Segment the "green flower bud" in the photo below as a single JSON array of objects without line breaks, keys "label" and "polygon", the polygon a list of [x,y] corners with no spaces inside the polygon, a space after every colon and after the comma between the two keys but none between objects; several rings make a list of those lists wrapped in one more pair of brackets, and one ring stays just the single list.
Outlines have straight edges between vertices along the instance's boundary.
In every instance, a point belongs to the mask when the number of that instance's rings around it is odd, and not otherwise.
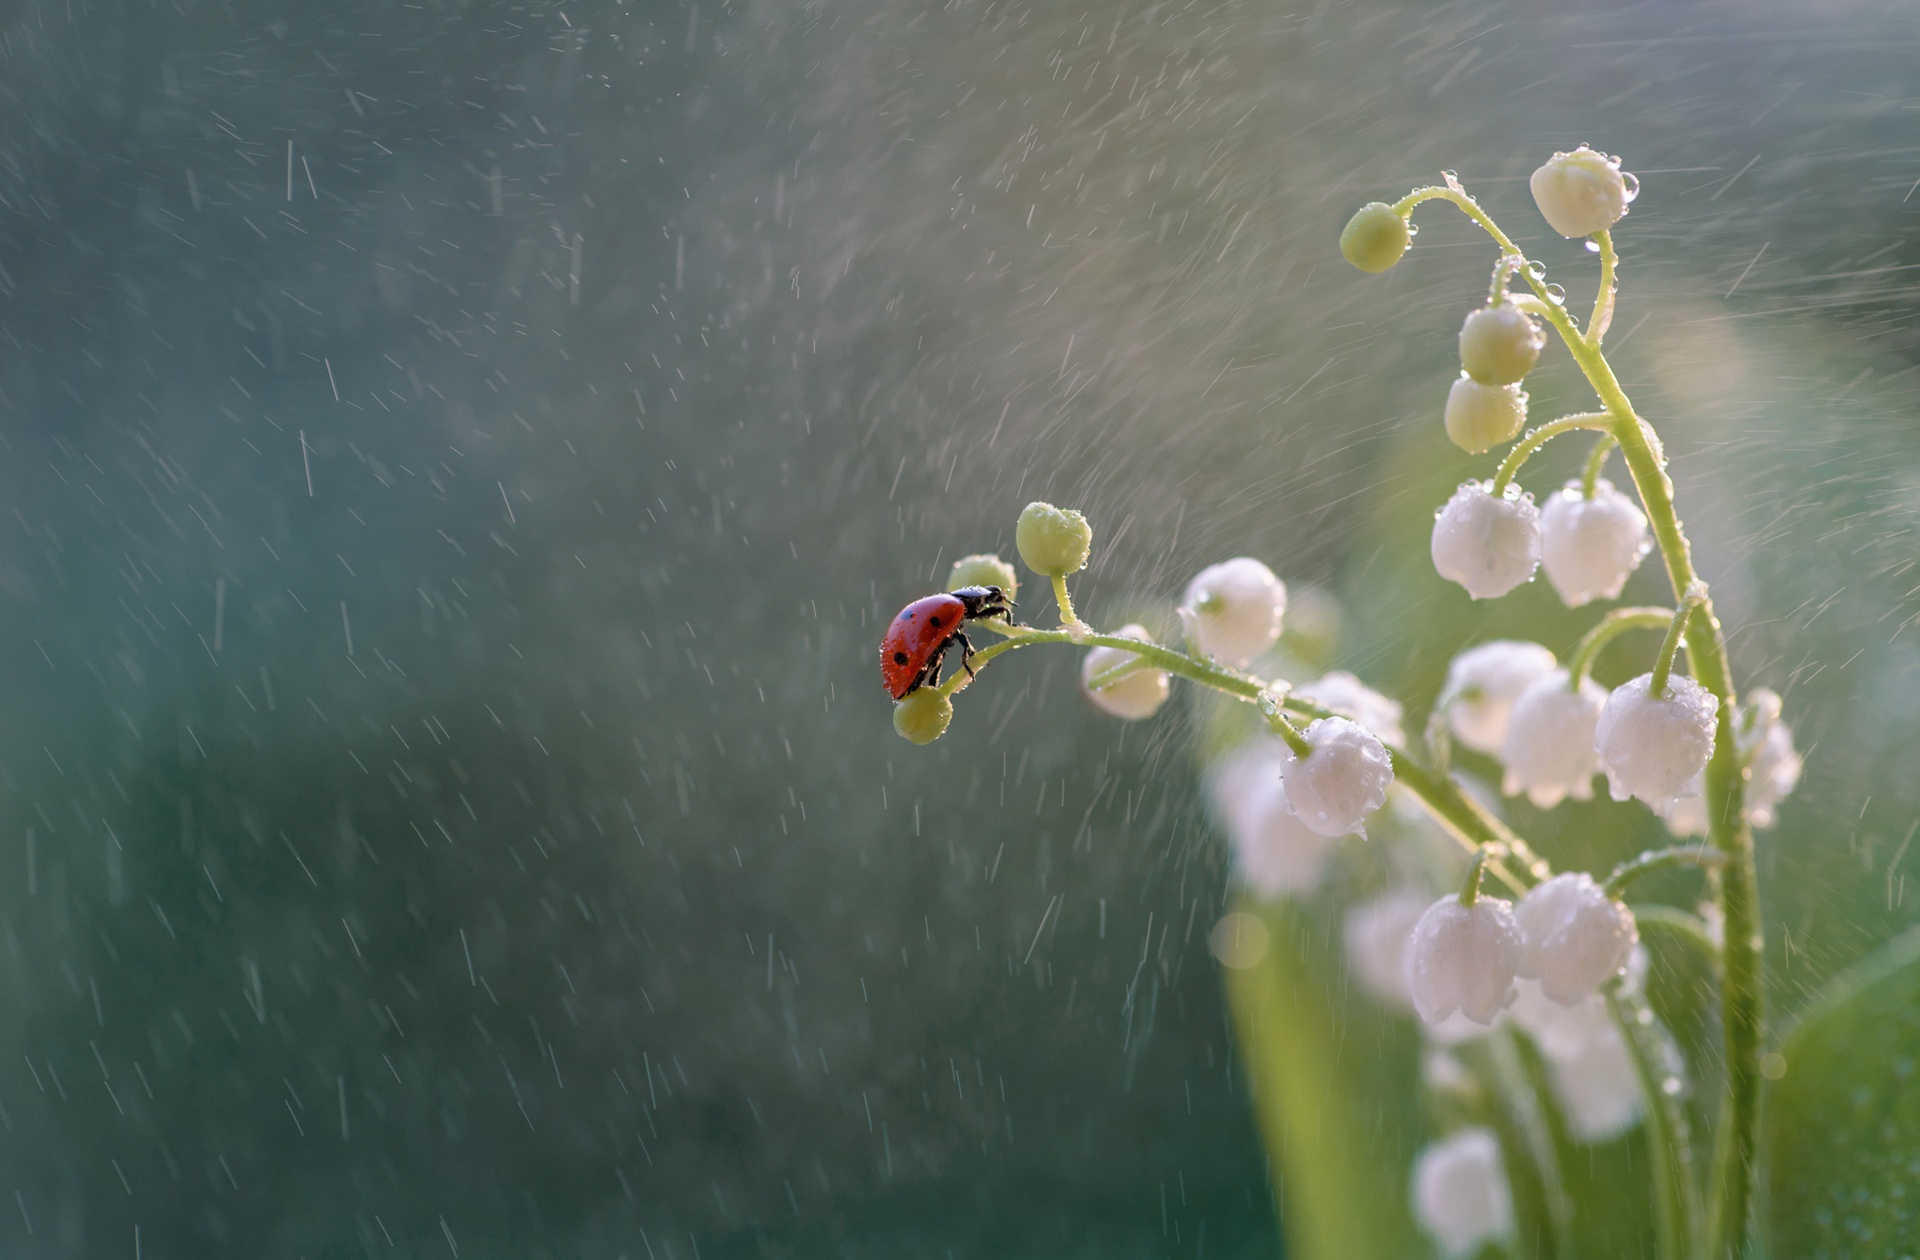
[{"label": "green flower bud", "polygon": [[992,553],[979,553],[962,557],[953,564],[946,589],[951,591],[970,586],[999,587],[1011,602],[1017,595],[1017,575],[1014,566]]},{"label": "green flower bud", "polygon": [[1380,274],[1395,265],[1408,248],[1412,233],[1408,220],[1384,202],[1371,202],[1354,214],[1341,233],[1340,250],[1347,261],[1364,272]]},{"label": "green flower bud", "polygon": [[1079,511],[1060,509],[1048,503],[1036,501],[1028,505],[1020,515],[1016,528],[1016,544],[1024,562],[1037,573],[1046,577],[1063,577],[1085,568],[1089,556],[1092,534],[1090,525]]},{"label": "green flower bud", "polygon": [[1545,342],[1545,331],[1532,316],[1509,300],[1496,305],[1473,310],[1464,320],[1458,339],[1461,362],[1467,374],[1483,385],[1496,386],[1520,382],[1536,364]]},{"label": "green flower bud", "polygon": [[1528,396],[1517,384],[1485,385],[1463,372],[1452,385],[1444,412],[1445,427],[1449,437],[1457,446],[1470,453],[1478,454],[1516,438],[1526,421]]},{"label": "green flower bud", "polygon": [[925,745],[937,740],[945,733],[953,718],[954,708],[950,698],[935,688],[923,687],[911,693],[894,707],[893,721],[897,733],[916,745]]}]

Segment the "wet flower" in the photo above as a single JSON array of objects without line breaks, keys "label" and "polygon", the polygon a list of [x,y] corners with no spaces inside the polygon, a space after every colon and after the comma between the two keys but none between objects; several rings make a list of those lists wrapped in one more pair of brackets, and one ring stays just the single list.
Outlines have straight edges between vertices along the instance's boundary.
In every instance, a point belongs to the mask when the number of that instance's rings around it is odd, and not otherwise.
[{"label": "wet flower", "polygon": [[[1168,698],[1170,689],[1168,675],[1164,670],[1142,667],[1116,679],[1096,690],[1092,684],[1095,677],[1107,671],[1140,659],[1134,654],[1114,647],[1094,647],[1083,658],[1081,680],[1083,689],[1095,705],[1113,716],[1128,719],[1143,719],[1155,713]],[[1138,624],[1129,624],[1114,632],[1117,637],[1151,643],[1152,639],[1144,627]]]},{"label": "wet flower", "polygon": [[1457,895],[1448,895],[1430,905],[1416,925],[1409,945],[1408,978],[1413,1003],[1423,1022],[1437,1026],[1457,1009],[1477,1024],[1488,1025],[1513,1000],[1522,944],[1510,901],[1482,895],[1470,906],[1462,905]]},{"label": "wet flower", "polygon": [[1048,577],[1064,577],[1084,568],[1089,557],[1092,534],[1090,525],[1080,512],[1058,508],[1048,503],[1036,501],[1028,505],[1021,513],[1016,526],[1016,545],[1024,562],[1038,574]]},{"label": "wet flower", "polygon": [[1372,201],[1353,215],[1341,233],[1340,249],[1347,261],[1363,271],[1377,274],[1391,268],[1407,250],[1413,232],[1407,219],[1385,203]]},{"label": "wet flower", "polygon": [[1244,885],[1261,897],[1276,898],[1312,889],[1318,884],[1331,840],[1306,827],[1291,811],[1280,775],[1282,755],[1278,741],[1261,738],[1243,746],[1217,765],[1208,779],[1209,795],[1216,814],[1227,833],[1236,873]]},{"label": "wet flower", "polygon": [[1282,778],[1293,813],[1311,830],[1327,838],[1355,834],[1365,838],[1364,820],[1384,803],[1393,774],[1390,756],[1379,739],[1355,722],[1338,716],[1314,721],[1304,733],[1311,752],[1302,758],[1290,748],[1283,748]]},{"label": "wet flower", "polygon": [[963,557],[955,562],[950,571],[947,589],[953,591],[972,586],[999,587],[1011,602],[1016,596],[1018,586],[1017,573],[1010,563],[991,553],[979,553]]},{"label": "wet flower", "polygon": [[[1753,827],[1769,828],[1775,823],[1777,807],[1796,787],[1803,769],[1803,759],[1795,747],[1791,729],[1780,719],[1782,703],[1777,693],[1767,688],[1756,688],[1742,705],[1736,725],[1737,744],[1749,770],[1745,799]],[[1704,835],[1708,830],[1709,818],[1703,794],[1680,797],[1661,812],[1670,830],[1679,835]]]},{"label": "wet flower", "polygon": [[1575,608],[1595,599],[1613,599],[1619,595],[1626,581],[1650,549],[1647,519],[1639,506],[1604,479],[1598,479],[1592,499],[1584,496],[1580,481],[1572,481],[1549,497],[1541,515],[1542,563],[1548,577],[1566,605]]},{"label": "wet flower", "polygon": [[1676,798],[1700,794],[1703,770],[1714,749],[1718,699],[1691,678],[1671,674],[1666,697],[1649,696],[1651,674],[1643,674],[1615,689],[1606,701],[1596,726],[1595,746],[1615,800],[1637,797],[1657,810],[1665,810]]},{"label": "wet flower", "polygon": [[1491,493],[1491,482],[1468,481],[1460,487],[1436,517],[1431,544],[1432,559],[1439,575],[1462,585],[1473,599],[1500,597],[1530,579],[1539,562],[1541,546],[1539,513],[1531,499],[1513,482],[1498,499]]},{"label": "wet flower", "polygon": [[1469,377],[1485,386],[1503,386],[1518,383],[1533,369],[1545,344],[1545,331],[1534,318],[1509,299],[1471,312],[1463,323],[1458,339],[1462,368]]},{"label": "wet flower", "polygon": [[1541,644],[1520,641],[1494,640],[1471,647],[1452,659],[1442,693],[1448,723],[1455,737],[1465,746],[1484,753],[1498,754],[1505,742],[1515,702],[1533,682],[1556,668],[1555,655]]},{"label": "wet flower", "polygon": [[1488,1128],[1471,1126],[1423,1149],[1415,1160],[1411,1188],[1413,1212],[1420,1225],[1449,1259],[1473,1255],[1484,1244],[1509,1238],[1514,1228],[1513,1208],[1496,1135]]},{"label": "wet flower", "polygon": [[1530,176],[1530,189],[1541,213],[1555,231],[1567,238],[1588,236],[1608,229],[1628,212],[1628,206],[1638,194],[1638,182],[1620,170],[1620,160],[1583,145],[1571,153],[1558,152]]},{"label": "wet flower", "polygon": [[1429,897],[1407,889],[1384,894],[1350,908],[1343,919],[1342,934],[1350,974],[1381,1003],[1400,1010],[1413,1009],[1407,974],[1408,946],[1413,929],[1429,903]]},{"label": "wet flower", "polygon": [[1515,702],[1501,757],[1507,769],[1501,789],[1509,796],[1524,791],[1536,806],[1549,809],[1568,796],[1584,801],[1592,797],[1592,779],[1601,769],[1594,736],[1598,721],[1608,697],[1607,691],[1589,678],[1583,678],[1577,692],[1570,687],[1568,671],[1557,668],[1533,681]]},{"label": "wet flower", "polygon": [[1521,900],[1514,914],[1523,942],[1518,974],[1538,980],[1547,997],[1566,1006],[1595,994],[1600,986],[1621,970],[1638,938],[1634,917],[1627,907],[1611,898],[1587,873],[1558,874],[1530,890]]},{"label": "wet flower", "polygon": [[1267,566],[1254,558],[1238,557],[1205,568],[1189,583],[1180,613],[1190,635],[1207,656],[1235,667],[1243,667],[1273,644],[1280,635],[1286,604],[1286,588]]},{"label": "wet flower", "polygon": [[1468,453],[1479,454],[1513,439],[1525,424],[1529,396],[1517,384],[1485,385],[1462,373],[1451,386],[1444,411],[1444,423],[1449,439]]},{"label": "wet flower", "polygon": [[1396,701],[1369,687],[1349,671],[1336,670],[1294,688],[1292,694],[1296,697],[1348,717],[1387,742],[1398,744],[1405,742],[1401,725],[1403,707]]}]

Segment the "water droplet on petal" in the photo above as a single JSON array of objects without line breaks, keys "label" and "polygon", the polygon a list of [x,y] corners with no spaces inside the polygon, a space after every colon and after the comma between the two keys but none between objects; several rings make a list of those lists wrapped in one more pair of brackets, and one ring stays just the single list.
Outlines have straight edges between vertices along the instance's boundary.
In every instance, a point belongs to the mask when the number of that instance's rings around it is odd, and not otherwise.
[{"label": "water droplet on petal", "polygon": [[1598,242],[1590,238],[1584,242],[1586,250],[1589,252],[1598,253],[1600,249]]},{"label": "water droplet on petal", "polygon": [[1629,203],[1636,199],[1640,191],[1640,183],[1633,174],[1626,172],[1621,172],[1621,177],[1625,185],[1625,200]]}]

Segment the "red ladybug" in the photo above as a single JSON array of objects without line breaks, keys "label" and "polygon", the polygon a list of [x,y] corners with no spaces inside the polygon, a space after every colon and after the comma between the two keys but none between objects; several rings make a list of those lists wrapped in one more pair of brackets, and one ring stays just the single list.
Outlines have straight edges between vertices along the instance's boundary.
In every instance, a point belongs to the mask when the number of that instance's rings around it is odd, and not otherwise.
[{"label": "red ladybug", "polygon": [[964,620],[1009,616],[1012,605],[1002,588],[973,586],[916,600],[905,607],[889,625],[880,647],[881,679],[894,700],[901,700],[924,684],[938,685],[944,655],[956,642],[961,646],[963,668],[971,675],[972,647],[963,630]]}]

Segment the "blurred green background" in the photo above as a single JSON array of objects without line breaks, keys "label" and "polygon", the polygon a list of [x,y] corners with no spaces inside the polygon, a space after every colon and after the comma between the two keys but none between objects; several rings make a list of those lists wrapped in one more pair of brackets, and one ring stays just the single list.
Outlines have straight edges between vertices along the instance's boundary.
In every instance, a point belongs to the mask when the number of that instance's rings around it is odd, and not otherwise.
[{"label": "blurred green background", "polygon": [[[1014,514],[1034,496],[1083,507],[1099,533],[1080,597],[1090,617],[1170,628],[1168,602],[1202,563],[1248,553],[1342,606],[1331,657],[1424,714],[1453,651],[1493,634],[1568,647],[1584,626],[1540,586],[1479,606],[1430,571],[1430,511],[1481,465],[1448,447],[1438,423],[1460,314],[1482,295],[1491,254],[1457,216],[1426,212],[1414,253],[1381,279],[1342,266],[1333,243],[1350,210],[1454,169],[1583,302],[1591,264],[1532,217],[1525,173],[1582,140],[1624,155],[1646,189],[1625,224],[1615,364],[1666,440],[1682,507],[1745,680],[1780,690],[1809,770],[1760,848],[1772,1000],[1781,1014],[1906,924],[1920,695],[1914,528],[1920,514],[1914,28],[1904,6],[1391,4],[621,3],[19,4],[0,10],[0,580],[8,701],[0,727],[1,1247],[31,1256],[459,1254],[463,1256],[1272,1256],[1279,1213],[1207,934],[1229,895],[1222,844],[1198,805],[1190,708],[1123,728],[1081,702],[1070,655],[1022,652],[966,693],[952,734],[923,750],[895,738],[871,659],[879,625],[967,551],[1010,548]],[[1557,862],[1598,867],[1659,834],[1637,805],[1509,814]],[[1391,1077],[1411,1039],[1356,1006],[1344,1061]],[[1389,1191],[1421,1118],[1384,1095],[1372,1130]],[[1532,378],[1535,415],[1586,404],[1563,356]],[[1538,492],[1572,467],[1572,448],[1529,469]]]}]

